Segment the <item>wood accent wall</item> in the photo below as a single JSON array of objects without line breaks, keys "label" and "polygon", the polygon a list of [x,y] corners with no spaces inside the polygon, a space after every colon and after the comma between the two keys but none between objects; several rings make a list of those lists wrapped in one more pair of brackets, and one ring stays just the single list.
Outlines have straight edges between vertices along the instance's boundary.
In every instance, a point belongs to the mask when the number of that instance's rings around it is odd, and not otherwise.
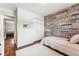
[{"label": "wood accent wall", "polygon": [[79,33],[79,4],[76,4],[72,6],[59,11],[54,14],[51,14],[44,17],[45,19],[45,36],[53,35],[56,36],[67,37],[67,36]]}]

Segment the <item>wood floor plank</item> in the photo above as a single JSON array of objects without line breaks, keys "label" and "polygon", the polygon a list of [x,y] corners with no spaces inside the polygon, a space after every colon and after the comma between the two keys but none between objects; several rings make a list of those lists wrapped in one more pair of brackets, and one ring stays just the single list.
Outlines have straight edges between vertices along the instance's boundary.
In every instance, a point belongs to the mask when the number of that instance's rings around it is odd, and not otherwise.
[{"label": "wood floor plank", "polygon": [[15,45],[14,40],[13,38],[6,38],[5,41],[4,45],[5,45],[4,51],[4,55],[7,56],[16,56],[16,49]]}]

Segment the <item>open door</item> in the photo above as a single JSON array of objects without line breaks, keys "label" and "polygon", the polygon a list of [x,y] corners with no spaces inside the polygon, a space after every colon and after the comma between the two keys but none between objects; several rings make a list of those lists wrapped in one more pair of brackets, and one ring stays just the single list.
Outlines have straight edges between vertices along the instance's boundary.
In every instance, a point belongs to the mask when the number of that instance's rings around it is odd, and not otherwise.
[{"label": "open door", "polygon": [[15,29],[14,31],[14,18],[9,18],[11,17],[7,18],[4,18],[4,38],[5,36],[4,43],[4,55],[7,56],[15,56],[16,54],[16,49],[15,44],[14,33]]}]

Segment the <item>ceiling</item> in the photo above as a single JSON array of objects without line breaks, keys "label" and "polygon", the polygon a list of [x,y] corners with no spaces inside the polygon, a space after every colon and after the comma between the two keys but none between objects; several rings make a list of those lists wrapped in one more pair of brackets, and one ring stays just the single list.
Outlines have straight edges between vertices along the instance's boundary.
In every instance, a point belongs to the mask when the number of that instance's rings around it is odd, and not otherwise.
[{"label": "ceiling", "polygon": [[54,13],[60,10],[70,6],[76,3],[0,3],[0,7],[9,9],[15,11],[17,7],[23,8],[23,9],[31,11],[39,15],[44,16],[48,15],[49,14]]}]

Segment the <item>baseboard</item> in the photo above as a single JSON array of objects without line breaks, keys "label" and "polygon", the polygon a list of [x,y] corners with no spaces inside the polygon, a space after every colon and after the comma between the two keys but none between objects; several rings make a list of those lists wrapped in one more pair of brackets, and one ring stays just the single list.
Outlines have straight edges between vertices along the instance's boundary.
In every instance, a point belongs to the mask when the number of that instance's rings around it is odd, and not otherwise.
[{"label": "baseboard", "polygon": [[25,45],[22,46],[17,48],[16,50],[24,49],[24,48],[34,45],[38,43],[40,43],[41,40],[36,40],[38,41],[35,41],[32,43]]}]

